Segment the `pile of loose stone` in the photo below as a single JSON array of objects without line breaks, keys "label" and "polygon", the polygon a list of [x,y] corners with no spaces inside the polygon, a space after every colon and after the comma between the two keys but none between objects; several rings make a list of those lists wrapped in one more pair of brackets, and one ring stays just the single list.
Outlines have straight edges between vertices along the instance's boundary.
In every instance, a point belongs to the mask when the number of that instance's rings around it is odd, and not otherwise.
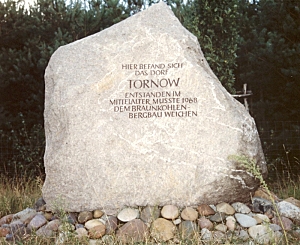
[{"label": "pile of loose stone", "polygon": [[33,234],[45,237],[56,237],[56,244],[63,243],[71,233],[79,239],[84,238],[89,239],[90,245],[99,241],[110,244],[114,239],[126,243],[146,241],[170,241],[177,244],[184,239],[198,239],[202,241],[220,241],[230,240],[243,241],[246,245],[250,241],[260,244],[267,244],[278,241],[283,240],[283,230],[296,239],[300,240],[300,201],[293,198],[282,200],[276,199],[276,205],[281,217],[281,223],[277,216],[273,206],[263,190],[258,190],[249,205],[238,202],[230,204],[222,202],[216,205],[207,205],[203,204],[196,207],[188,207],[181,209],[173,205],[168,205],[161,207],[155,207],[125,208],[114,215],[108,215],[101,210],[85,211],[78,213],[70,213],[60,212],[54,213],[47,211],[45,203],[42,198],[37,201],[34,209],[28,208],[15,214],[6,215],[0,219],[0,239],[13,242],[26,239]]}]

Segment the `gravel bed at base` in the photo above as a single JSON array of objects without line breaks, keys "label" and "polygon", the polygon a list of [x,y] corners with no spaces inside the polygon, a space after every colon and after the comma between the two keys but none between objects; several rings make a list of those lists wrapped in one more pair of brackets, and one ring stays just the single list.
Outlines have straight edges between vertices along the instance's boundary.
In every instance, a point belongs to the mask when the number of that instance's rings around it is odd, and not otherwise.
[{"label": "gravel bed at base", "polygon": [[70,237],[78,239],[84,239],[90,244],[112,244],[117,241],[121,244],[128,244],[142,242],[163,242],[181,245],[183,240],[192,240],[205,243],[214,242],[222,244],[227,241],[231,244],[277,244],[285,240],[284,231],[296,241],[300,242],[300,209],[298,200],[289,198],[285,200],[275,200],[280,219],[277,216],[271,201],[257,195],[252,199],[252,203],[220,203],[213,205],[199,204],[198,206],[181,208],[174,205],[168,205],[161,207],[152,207],[148,206],[135,208],[125,207],[114,214],[107,215],[104,210],[94,210],[75,213],[54,213],[47,210],[47,206],[42,197],[37,201],[34,208],[27,208],[17,213],[4,216],[0,220],[0,240],[10,243],[26,240],[33,236],[55,239],[55,244],[63,244]]}]

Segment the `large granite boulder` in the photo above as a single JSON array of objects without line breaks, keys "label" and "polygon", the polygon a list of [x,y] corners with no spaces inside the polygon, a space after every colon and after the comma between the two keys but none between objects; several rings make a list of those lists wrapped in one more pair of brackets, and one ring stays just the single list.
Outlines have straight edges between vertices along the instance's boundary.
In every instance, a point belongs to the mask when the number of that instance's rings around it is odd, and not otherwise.
[{"label": "large granite boulder", "polygon": [[213,204],[221,201],[228,202],[246,201],[259,185],[258,181],[237,162],[230,160],[230,156],[244,155],[258,164],[263,174],[266,174],[266,165],[254,120],[240,103],[233,98],[224,88],[213,73],[203,55],[196,37],[184,28],[165,3],[161,2],[103,31],[59,48],[52,56],[46,70],[45,119],[46,141],[45,161],[46,179],[43,189],[43,196],[49,209],[53,209],[58,205],[64,205],[65,211],[76,211],[100,209],[116,209],[126,206],[136,206],[175,204],[182,207],[200,204]]}]

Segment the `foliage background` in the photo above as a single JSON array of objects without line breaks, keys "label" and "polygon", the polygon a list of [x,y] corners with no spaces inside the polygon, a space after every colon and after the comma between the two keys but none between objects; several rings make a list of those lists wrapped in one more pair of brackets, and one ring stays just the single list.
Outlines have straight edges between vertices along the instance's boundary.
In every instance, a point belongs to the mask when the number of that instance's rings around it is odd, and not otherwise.
[{"label": "foliage background", "polygon": [[[165,0],[184,26],[197,36],[205,56],[213,70],[227,90],[231,93],[241,89],[243,83],[247,83],[253,94],[250,112],[256,120],[259,130],[270,137],[262,143],[268,151],[279,149],[284,141],[285,152],[289,151],[289,159],[292,165],[296,164],[300,155],[300,138],[294,136],[292,140],[286,140],[286,135],[300,131],[300,106],[300,0],[262,0],[258,1],[238,0],[195,0],[191,1],[173,0]],[[10,174],[22,175],[43,174],[43,152],[45,146],[43,128],[44,90],[44,72],[51,55],[58,47],[98,32],[146,8],[157,1],[149,0],[78,0],[66,2],[62,0],[37,0],[35,5],[25,8],[23,1],[6,0],[0,3],[0,127],[1,142],[7,142],[0,150],[12,150],[14,155],[6,158],[1,155],[0,169]],[[289,122],[291,131],[287,133],[285,127],[265,126],[264,121],[274,121]],[[272,163],[280,162],[285,156],[278,154],[268,160]]]}]

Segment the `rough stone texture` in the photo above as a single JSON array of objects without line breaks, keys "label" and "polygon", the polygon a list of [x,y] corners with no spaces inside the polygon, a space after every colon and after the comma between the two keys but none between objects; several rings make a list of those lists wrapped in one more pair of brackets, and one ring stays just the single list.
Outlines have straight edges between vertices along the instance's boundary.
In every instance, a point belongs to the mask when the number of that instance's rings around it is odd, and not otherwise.
[{"label": "rough stone texture", "polygon": [[89,229],[88,233],[90,238],[93,239],[98,239],[102,237],[105,233],[106,228],[104,224],[103,225],[102,223],[98,225],[93,227],[90,229]]},{"label": "rough stone texture", "polygon": [[105,224],[106,228],[106,234],[110,234],[109,235],[114,233],[118,226],[118,221],[117,217],[113,216],[109,216],[107,219]]},{"label": "rough stone texture", "polygon": [[12,221],[9,226],[12,232],[13,232],[19,229],[19,228],[27,226],[20,220],[14,220],[16,221]]},{"label": "rough stone texture", "polygon": [[273,205],[272,202],[266,199],[258,197],[253,197],[252,204],[252,211],[255,212],[259,212],[264,213],[268,212],[273,209]]},{"label": "rough stone texture", "polygon": [[282,221],[282,227],[283,229],[288,231],[292,230],[292,229],[294,225],[292,221],[288,218],[281,216],[281,222],[280,222],[279,218],[278,217],[274,217],[272,220],[273,223],[281,226],[281,224]]},{"label": "rough stone texture", "polygon": [[2,226],[4,224],[9,224],[12,220],[14,215],[12,214],[8,214],[10,215],[3,216],[0,220],[0,226]]},{"label": "rough stone texture", "polygon": [[35,202],[34,207],[37,212],[40,211],[44,211],[45,209],[45,204],[46,204],[44,200],[42,199],[44,198],[40,198]]},{"label": "rough stone texture", "polygon": [[271,197],[269,193],[265,188],[260,187],[255,191],[254,196],[254,197],[258,197],[263,198],[270,201],[275,200],[275,201],[279,201],[279,199],[274,193],[270,191],[271,195]]},{"label": "rough stone texture", "polygon": [[78,222],[82,224],[93,218],[93,213],[89,211],[82,211],[84,212],[80,212],[78,218]]},{"label": "rough stone texture", "polygon": [[175,234],[176,230],[176,226],[170,221],[163,218],[158,218],[152,223],[151,228],[151,236],[159,240],[167,241],[173,238]]},{"label": "rough stone texture", "polygon": [[290,197],[286,199],[283,201],[289,202],[296,206],[300,208],[300,201],[294,198],[294,197]]},{"label": "rough stone texture", "polygon": [[213,236],[210,230],[209,230],[205,228],[201,229],[201,239],[206,240],[210,240],[214,237]]},{"label": "rough stone texture", "polygon": [[157,206],[151,207],[153,206],[148,206],[144,208],[141,213],[141,218],[140,216],[141,220],[142,220],[146,223],[150,223],[156,219],[159,218],[160,215],[160,211],[158,207]]},{"label": "rough stone texture", "polygon": [[202,205],[199,205],[197,209],[200,215],[200,216],[204,216],[213,215],[215,214],[215,212],[209,205],[205,204],[200,204]]},{"label": "rough stone texture", "polygon": [[[27,239],[30,235],[31,234],[31,230],[29,228],[25,227],[20,227],[20,228],[14,231],[11,231],[11,234],[6,235],[6,236],[6,240],[9,241],[10,241],[9,239],[7,239],[8,238],[11,238],[11,240],[12,241],[18,241]],[[8,235],[12,235],[12,237],[9,237]]]},{"label": "rough stone texture", "polygon": [[58,219],[54,220],[53,220],[49,222],[46,226],[47,228],[53,230],[53,231],[57,231],[59,226],[61,225],[61,221]]},{"label": "rough stone texture", "polygon": [[235,209],[235,210],[238,214],[239,213],[247,214],[251,212],[250,208],[246,205],[240,202],[237,202],[230,205]]},{"label": "rough stone texture", "polygon": [[35,230],[39,228],[47,223],[47,219],[41,214],[37,214],[30,222],[28,225],[28,228],[32,229],[36,229]]},{"label": "rough stone texture", "polygon": [[248,230],[250,237],[251,237],[259,244],[269,244],[270,242],[271,241],[275,239],[275,237],[274,232],[267,226],[261,225],[257,225],[249,228]]},{"label": "rough stone texture", "polygon": [[47,226],[43,226],[37,230],[36,233],[37,236],[50,237],[52,237],[54,235],[54,231],[47,227]]},{"label": "rough stone texture", "polygon": [[278,211],[281,215],[294,220],[300,222],[300,208],[293,204],[289,202],[283,201],[278,203],[277,204]]},{"label": "rough stone texture", "polygon": [[145,240],[149,235],[149,230],[147,226],[144,222],[139,219],[135,219],[130,221],[124,225],[117,231],[116,236],[116,237],[124,243],[128,243],[126,244],[132,243],[141,242]]},{"label": "rough stone texture", "polygon": [[255,191],[259,183],[236,162],[228,159],[232,155],[244,155],[256,161],[265,175],[267,170],[257,130],[253,119],[241,104],[228,93],[213,73],[204,57],[196,37],[186,30],[163,1],[109,28],[93,35],[59,48],[52,56],[45,73],[45,122],[46,142],[45,159],[46,178],[43,189],[43,197],[49,209],[53,209],[58,200],[63,200],[65,211],[77,211],[101,209],[120,209],[126,206],[163,206],[171,203],[182,207],[193,206],[200,203],[213,204],[223,201],[230,202],[250,200],[250,193]]},{"label": "rough stone texture", "polygon": [[24,223],[28,224],[33,218],[37,213],[34,209],[28,208],[25,209],[13,215],[13,220],[19,220]]},{"label": "rough stone texture", "polygon": [[178,229],[180,235],[182,239],[195,239],[199,234],[199,229],[195,222],[189,220],[185,220],[179,224]]}]

